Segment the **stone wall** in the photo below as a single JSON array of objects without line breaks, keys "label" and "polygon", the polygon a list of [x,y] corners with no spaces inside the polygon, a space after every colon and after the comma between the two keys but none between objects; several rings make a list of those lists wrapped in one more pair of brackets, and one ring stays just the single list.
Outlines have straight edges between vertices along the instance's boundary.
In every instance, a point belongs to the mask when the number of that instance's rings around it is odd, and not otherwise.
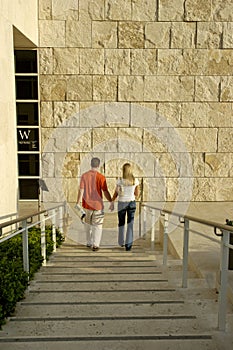
[{"label": "stone wall", "polygon": [[149,202],[229,201],[233,200],[232,184],[233,180],[232,152],[233,120],[232,108],[233,92],[233,2],[229,0],[89,0],[39,0],[40,66],[40,79],[43,176],[50,191],[44,194],[44,201],[55,202],[65,199],[69,202],[76,202],[79,175],[89,168],[90,158],[94,155],[101,157],[103,174],[107,177],[110,190],[113,191],[116,177],[120,175],[120,168],[125,161],[130,161],[142,185],[142,199]]}]

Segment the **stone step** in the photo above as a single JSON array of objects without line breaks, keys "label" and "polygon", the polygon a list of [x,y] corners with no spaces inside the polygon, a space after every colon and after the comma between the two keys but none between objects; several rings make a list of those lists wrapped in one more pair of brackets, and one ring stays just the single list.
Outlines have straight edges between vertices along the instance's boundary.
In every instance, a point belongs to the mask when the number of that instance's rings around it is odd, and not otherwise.
[{"label": "stone step", "polygon": [[116,316],[114,315],[109,317],[103,316],[92,316],[54,317],[46,318],[48,317],[39,318],[33,317],[25,318],[19,317],[15,318],[11,318],[7,325],[1,333],[1,337],[58,337],[64,335],[67,337],[90,337],[94,336],[103,337],[108,337],[115,336],[120,337],[126,335],[129,337],[162,335],[177,335],[181,336],[188,335],[209,335],[209,328],[215,326],[212,324],[207,324],[198,319],[194,316],[173,315],[163,316]]},{"label": "stone step", "polygon": [[7,350],[43,350],[41,349],[51,350],[94,350],[134,350],[139,349],[154,350],[158,348],[160,350],[205,350],[218,350],[212,340],[208,335],[192,336],[188,335],[180,337],[179,336],[163,335],[165,336],[157,335],[150,337],[143,336],[135,337],[122,336],[118,337],[85,337],[87,338],[75,337],[70,338],[64,337],[57,338],[39,337],[41,338],[34,337],[25,339],[24,337],[18,338],[11,342],[3,342],[4,339],[0,340],[0,349]]},{"label": "stone step", "polygon": [[95,316],[105,316],[109,317],[113,315],[116,316],[129,315],[133,316],[174,315],[191,315],[203,313],[210,315],[211,314],[217,314],[218,310],[218,305],[210,300],[190,301],[185,302],[181,300],[173,301],[172,300],[152,302],[150,301],[146,302],[142,300],[137,302],[129,301],[123,302],[119,301],[105,302],[94,302],[90,301],[86,302],[73,302],[65,301],[57,303],[55,302],[51,302],[31,303],[27,301],[20,302],[17,306],[16,314],[20,314],[20,317],[30,317],[32,314],[35,317],[48,317],[61,316],[65,317],[78,316],[86,316],[90,315]]}]

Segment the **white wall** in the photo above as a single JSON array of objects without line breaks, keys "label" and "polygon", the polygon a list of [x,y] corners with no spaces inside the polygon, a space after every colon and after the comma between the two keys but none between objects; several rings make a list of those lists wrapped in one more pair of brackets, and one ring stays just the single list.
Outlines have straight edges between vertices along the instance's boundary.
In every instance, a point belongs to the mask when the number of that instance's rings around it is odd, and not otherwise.
[{"label": "white wall", "polygon": [[17,155],[16,132],[15,97],[14,64],[14,41],[13,37],[14,27],[23,34],[22,36],[16,35],[17,45],[27,46],[25,45],[38,46],[38,0],[0,0],[0,78],[0,170],[0,217],[17,211]]}]

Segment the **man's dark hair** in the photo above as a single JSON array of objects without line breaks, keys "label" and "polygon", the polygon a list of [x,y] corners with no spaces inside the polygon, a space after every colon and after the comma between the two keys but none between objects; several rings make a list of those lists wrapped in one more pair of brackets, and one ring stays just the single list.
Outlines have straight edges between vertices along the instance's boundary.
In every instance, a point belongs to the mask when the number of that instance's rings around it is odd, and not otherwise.
[{"label": "man's dark hair", "polygon": [[100,159],[98,158],[92,158],[91,163],[91,167],[96,168],[98,168],[100,164]]}]

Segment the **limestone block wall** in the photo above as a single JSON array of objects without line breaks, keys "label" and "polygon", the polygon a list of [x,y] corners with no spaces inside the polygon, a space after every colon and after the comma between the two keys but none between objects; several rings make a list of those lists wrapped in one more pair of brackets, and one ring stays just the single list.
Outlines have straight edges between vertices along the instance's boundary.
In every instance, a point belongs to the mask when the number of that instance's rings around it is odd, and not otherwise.
[{"label": "limestone block wall", "polygon": [[102,159],[102,172],[106,175],[111,192],[113,191],[116,177],[120,175],[120,168],[125,161],[131,162],[142,186],[142,199],[149,202],[233,201],[233,180],[233,115],[232,111],[233,87],[233,2],[228,0],[65,0],[39,0],[40,76],[42,142],[42,160],[43,176],[50,191],[44,194],[44,201],[55,202],[65,199],[69,202],[75,202],[80,174],[89,168],[90,158],[95,154]]}]

